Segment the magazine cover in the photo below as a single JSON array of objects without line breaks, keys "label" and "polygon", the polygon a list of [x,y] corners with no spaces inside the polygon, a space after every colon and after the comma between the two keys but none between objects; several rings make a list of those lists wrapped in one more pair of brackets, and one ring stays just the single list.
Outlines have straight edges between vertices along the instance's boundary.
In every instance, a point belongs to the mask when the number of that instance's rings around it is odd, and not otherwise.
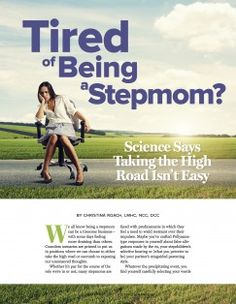
[{"label": "magazine cover", "polygon": [[111,2],[107,0],[71,1],[2,1],[1,5],[1,60],[0,82],[1,94],[0,133],[0,210],[3,251],[1,252],[0,303],[197,303],[236,303],[235,276],[235,229],[236,165],[235,96],[236,0],[207,1],[169,0],[165,1],[135,0]]}]

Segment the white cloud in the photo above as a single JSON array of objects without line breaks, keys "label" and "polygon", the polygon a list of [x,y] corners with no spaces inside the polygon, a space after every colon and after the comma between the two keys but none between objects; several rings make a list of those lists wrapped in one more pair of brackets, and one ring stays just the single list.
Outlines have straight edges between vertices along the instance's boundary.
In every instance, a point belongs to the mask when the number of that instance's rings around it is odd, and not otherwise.
[{"label": "white cloud", "polygon": [[[78,25],[78,27],[87,23],[95,22],[104,25],[108,25],[113,24],[117,20],[110,16],[106,14],[100,9],[95,10],[91,9],[82,8],[65,6],[57,6],[55,14],[55,4],[51,5],[44,6],[39,3],[33,3],[29,6],[22,4],[12,4],[7,1],[1,1],[1,14],[0,25],[3,26],[19,30],[22,28],[22,20],[27,19],[51,19],[56,16],[59,19],[66,20],[66,28],[70,25]],[[65,26],[62,22],[61,27]]]},{"label": "white cloud", "polygon": [[232,7],[229,3],[207,3],[197,2],[189,5],[178,4],[174,8],[167,16],[162,16],[155,21],[155,29],[161,33],[165,38],[182,41],[187,43],[190,49],[202,52],[218,52],[236,47],[236,8]]},{"label": "white cloud", "polygon": [[202,83],[202,79],[203,75],[202,74],[195,71],[178,69],[170,68],[162,68],[149,75],[147,74],[145,78],[140,79],[140,86],[148,88],[152,87],[169,88],[174,89],[184,87],[189,87],[193,86],[193,84],[196,86],[201,86],[203,82]]},{"label": "white cloud", "polygon": [[26,113],[26,114],[16,120],[16,122],[32,123],[36,122],[35,121],[35,113]]},{"label": "white cloud", "polygon": [[[4,47],[0,48],[0,56],[3,60],[0,73],[1,107],[2,120],[33,122],[38,103],[36,95],[38,84],[44,80],[50,81],[58,94],[65,94],[75,101],[82,113],[91,121],[92,129],[121,129],[143,131],[174,132],[178,129],[184,129],[194,133],[235,133],[234,123],[236,111],[235,104],[236,87],[235,82],[235,76],[236,70],[233,62],[232,67],[225,63],[225,54],[219,54],[217,63],[213,59],[207,60],[190,52],[185,53],[186,59],[179,62],[178,55],[172,60],[168,43],[157,43],[150,34],[150,28],[149,23],[145,23],[143,32],[130,34],[130,53],[126,55],[128,61],[138,61],[138,81],[125,86],[118,78],[99,78],[87,79],[89,83],[100,82],[113,85],[116,89],[124,87],[128,89],[135,88],[185,88],[208,87],[217,82],[223,82],[228,86],[224,96],[224,102],[221,106],[175,105],[140,105],[136,111],[131,110],[129,105],[111,105],[107,103],[97,106],[88,102],[89,92],[80,89],[80,83],[84,79],[78,76],[73,78],[58,78],[58,64],[53,69],[42,67],[41,60],[49,56],[46,43],[39,54],[31,53],[29,42],[23,39],[21,44],[14,45],[14,38],[9,35],[5,35],[11,43],[6,42]],[[234,45],[232,38],[232,28],[235,32],[235,9],[228,4],[220,4],[216,13],[216,4],[210,3],[206,6],[202,3],[196,3],[188,6],[179,5],[167,16],[159,19],[159,31],[168,38],[186,42],[194,50],[206,51],[206,48],[210,50],[205,56],[212,57],[210,51],[223,50],[221,37],[225,37],[224,46],[229,48],[229,41]],[[56,10],[56,16],[61,21],[60,25],[72,28],[94,26],[110,28],[117,20],[107,10],[102,13],[96,9],[75,9],[70,6],[66,9],[60,6]],[[36,3],[29,7],[18,5],[14,11],[12,5],[5,2],[1,15],[8,16],[0,20],[0,24],[16,29],[22,33],[18,38],[26,37],[30,38],[28,31],[21,28],[21,19],[50,18],[55,15],[51,6],[44,13],[42,5],[38,11]],[[81,53],[76,49],[72,54],[78,58],[78,64],[85,61],[95,62],[95,56]],[[104,51],[102,54],[103,60],[119,60],[123,59],[117,55],[109,57]],[[182,43],[173,43],[176,53],[179,54]],[[156,52],[155,46],[161,48],[161,52]],[[130,22],[130,29],[133,30],[134,25]],[[91,12],[88,21],[86,15]],[[201,16],[207,13],[208,18]],[[222,28],[217,20],[221,20]],[[11,11],[18,12],[11,15]],[[222,12],[224,18],[219,17]],[[95,15],[99,14],[99,21]],[[224,36],[222,31],[225,25]],[[173,19],[171,14],[175,12]],[[47,31],[45,37],[49,37]],[[129,20],[133,20],[131,15]],[[185,15],[181,12],[186,11]]]}]

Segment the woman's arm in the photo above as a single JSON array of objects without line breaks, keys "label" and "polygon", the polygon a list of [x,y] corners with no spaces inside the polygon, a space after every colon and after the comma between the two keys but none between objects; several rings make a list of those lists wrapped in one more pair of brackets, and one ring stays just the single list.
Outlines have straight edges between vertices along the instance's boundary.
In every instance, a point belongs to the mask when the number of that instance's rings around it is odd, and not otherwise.
[{"label": "woman's arm", "polygon": [[74,115],[81,120],[85,122],[85,130],[87,133],[90,129],[90,125],[88,121],[82,113],[77,110]]},{"label": "woman's arm", "polygon": [[90,129],[90,125],[88,121],[82,113],[78,111],[75,107],[74,102],[70,101],[66,96],[62,96],[64,103],[66,107],[67,115],[69,112],[69,115],[76,117],[81,120],[84,121],[85,130],[87,133]]},{"label": "woman's arm", "polygon": [[45,100],[41,95],[39,95],[40,103],[41,101],[40,106],[35,116],[37,119],[41,119],[44,118],[45,106],[46,101]]}]

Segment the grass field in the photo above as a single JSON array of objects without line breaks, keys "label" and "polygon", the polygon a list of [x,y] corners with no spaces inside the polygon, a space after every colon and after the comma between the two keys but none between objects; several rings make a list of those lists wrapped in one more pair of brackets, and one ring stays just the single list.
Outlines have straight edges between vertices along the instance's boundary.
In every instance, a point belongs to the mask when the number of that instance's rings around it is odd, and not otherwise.
[{"label": "grass field", "polygon": [[[202,187],[194,186],[189,187],[185,186],[169,186],[163,185],[158,187],[152,186],[106,187],[83,187],[83,189],[62,187],[57,187],[48,189],[45,187],[0,187],[0,198],[100,198],[236,198],[236,188],[232,186],[206,186]],[[102,159],[106,158],[110,159],[115,155],[122,155],[126,157],[128,153],[124,151],[124,145],[125,141],[131,141],[136,144],[141,140],[145,144],[172,144],[177,141],[186,144],[201,144],[201,153],[196,153],[197,157],[207,154],[209,158],[218,159],[232,159],[236,158],[236,137],[228,137],[224,138],[214,137],[163,137],[152,135],[122,135],[112,132],[108,132],[106,136],[101,136],[87,135],[85,144],[82,144],[76,147],[77,152],[80,158]],[[23,135],[0,131],[0,159],[44,159],[45,150],[32,138],[26,138]],[[35,132],[35,127],[5,125],[1,126],[13,130],[19,130],[27,132]],[[165,153],[145,152],[147,153],[135,153],[145,158],[157,157]],[[184,153],[171,152],[166,154],[170,157],[179,157]]]},{"label": "grass field", "polygon": [[[78,154],[81,158],[111,158],[115,155],[121,155],[125,156],[130,153],[124,152],[124,145],[125,141],[133,141],[133,143],[137,143],[142,140],[146,144],[172,144],[176,141],[180,141],[183,143],[190,143],[201,144],[201,152],[195,155],[199,156],[207,154],[209,158],[218,159],[230,159],[236,158],[236,138],[206,138],[186,137],[182,138],[164,137],[149,136],[121,137],[97,136],[95,137],[87,138],[86,143],[80,145],[76,147]],[[15,139],[11,138],[0,138],[0,159],[39,159],[43,158],[45,152],[42,148],[42,146],[37,143],[35,139],[19,138]],[[146,152],[147,153],[136,153],[143,157],[148,158],[157,157],[165,153]],[[166,153],[170,157],[178,157],[184,153],[169,152],[171,153]],[[12,137],[15,134],[11,134]]]},{"label": "grass field", "polygon": [[[22,138],[22,136],[23,135],[17,134],[17,131],[21,131],[34,134],[34,138],[35,136],[36,138],[37,132],[36,126],[25,126],[13,125],[1,124],[0,122],[0,128],[8,129],[12,131],[16,131],[15,135],[11,132],[4,131],[0,131],[0,139],[3,138]],[[87,137],[95,137],[100,136],[102,135],[91,134],[87,134]],[[24,135],[23,136],[25,138],[32,138],[32,136]],[[45,133],[45,129],[43,127],[41,130],[43,135]],[[112,134],[111,132],[110,134]],[[79,133],[78,134],[79,136]]]},{"label": "grass field", "polygon": [[0,304],[85,304],[236,304],[236,285],[168,285],[163,285],[0,285]]},{"label": "grass field", "polygon": [[[236,137],[228,137],[224,138],[216,137],[164,137],[147,134],[141,135],[129,134],[131,135],[121,135],[118,133],[108,131],[106,136],[97,136],[99,135],[86,134],[86,143],[76,147],[77,152],[81,158],[111,158],[115,155],[121,155],[125,156],[129,153],[124,152],[124,143],[127,141],[131,141],[136,144],[141,141],[145,144],[172,144],[177,141],[185,144],[201,144],[201,152],[196,155],[200,157],[202,155],[207,154],[209,158],[220,159],[231,159],[236,158]],[[38,144],[36,140],[29,136],[5,131],[0,131],[0,159],[41,159],[45,155],[41,145]],[[29,126],[8,125],[0,124],[0,127],[11,130],[36,133],[36,128]],[[142,157],[150,158],[159,156],[165,153],[151,152],[139,152],[138,154]],[[167,155],[172,158],[181,156],[184,153],[168,152]]]},{"label": "grass field", "polygon": [[[9,140],[16,139],[29,138],[29,137],[24,135],[11,133],[3,131],[0,130],[0,140],[5,139],[11,139]],[[32,140],[32,137],[31,138]]]},{"label": "grass field", "polygon": [[149,199],[156,199],[187,198],[203,199],[206,198],[236,198],[236,187],[234,186],[186,186],[176,186],[163,185],[161,186],[121,186],[117,187],[86,186],[81,188],[75,187],[68,187],[64,186],[58,187],[9,187],[5,186],[0,188],[0,198],[54,198],[79,199],[77,198],[90,199],[94,199],[99,198],[103,199],[116,198],[122,198],[127,199],[136,198],[140,199],[144,198]]},{"label": "grass field", "polygon": [[11,130],[21,131],[34,133],[37,134],[36,129],[36,127],[32,126],[26,126],[14,125],[0,124],[0,127]]}]

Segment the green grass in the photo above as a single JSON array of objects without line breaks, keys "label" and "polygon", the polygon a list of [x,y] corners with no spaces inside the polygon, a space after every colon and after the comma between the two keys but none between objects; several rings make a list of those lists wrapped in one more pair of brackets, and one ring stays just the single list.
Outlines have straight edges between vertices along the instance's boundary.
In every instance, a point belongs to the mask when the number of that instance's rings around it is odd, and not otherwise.
[{"label": "green grass", "polygon": [[193,198],[197,199],[220,198],[236,198],[236,186],[221,186],[211,185],[198,186],[194,185],[188,186],[177,185],[147,186],[102,186],[86,186],[82,187],[62,186],[49,187],[48,189],[47,185],[40,187],[31,187],[27,186],[21,187],[22,186],[16,187],[2,186],[0,189],[0,198],[58,198],[75,199],[80,198],[84,199],[107,198],[124,198],[128,199],[135,198],[148,198],[152,199],[156,198],[158,199],[169,198],[167,199],[176,198]]},{"label": "green grass", "polygon": [[236,304],[236,285],[172,285],[168,284],[162,285],[155,285],[150,285],[0,285],[0,304],[86,304]]},{"label": "green grass", "polygon": [[[118,135],[114,132],[107,132],[106,136],[86,134],[86,143],[76,148],[81,158],[111,158],[115,155],[121,155],[125,156],[129,153],[124,152],[124,142],[129,140],[136,144],[141,140],[145,144],[172,144],[177,141],[187,144],[201,144],[201,152],[196,154],[199,156],[206,154],[211,158],[219,158],[224,159],[236,158],[236,137],[232,138],[202,137],[163,137],[145,134],[143,135]],[[43,157],[44,153],[41,145],[37,144],[37,141],[25,135],[11,133],[6,131],[0,131],[0,159],[38,159]],[[27,126],[11,125],[0,124],[0,127],[6,128],[12,130],[36,133],[36,127]],[[152,158],[163,154],[165,153],[145,152],[138,153],[141,157]],[[182,153],[171,152],[167,153],[168,157],[179,157]]]},{"label": "green grass", "polygon": [[0,142],[3,139],[11,139],[9,140],[16,139],[29,138],[33,138],[25,135],[11,133],[3,131],[0,130]]},{"label": "green grass", "polygon": [[[127,137],[109,137],[105,136],[87,138],[85,144],[82,144],[76,147],[79,157],[84,158],[111,158],[115,155],[121,155],[125,156],[129,153],[124,152],[124,142],[131,139],[133,143],[137,143],[141,140],[146,144],[172,144],[176,141],[180,141],[183,143],[197,143],[201,144],[201,153],[194,153],[199,156],[207,154],[209,158],[218,159],[232,159],[236,158],[236,138],[207,138],[185,137],[184,138],[170,137],[143,136]],[[36,139],[14,139],[0,139],[0,159],[41,159],[45,155],[41,145],[37,144]],[[148,158],[157,157],[165,153],[152,153],[144,152],[142,153],[137,153],[142,157]],[[168,157],[178,157],[184,153],[169,152],[171,153],[167,153]]]},{"label": "green grass", "polygon": [[31,132],[37,134],[36,129],[36,127],[32,126],[26,126],[14,125],[0,124],[0,127],[3,128],[11,130],[13,130],[27,132]]},{"label": "green grass", "polygon": [[39,144],[37,144],[36,139],[28,139],[22,138],[24,139],[1,139],[0,142],[0,159],[40,159],[44,157],[45,152]]}]

